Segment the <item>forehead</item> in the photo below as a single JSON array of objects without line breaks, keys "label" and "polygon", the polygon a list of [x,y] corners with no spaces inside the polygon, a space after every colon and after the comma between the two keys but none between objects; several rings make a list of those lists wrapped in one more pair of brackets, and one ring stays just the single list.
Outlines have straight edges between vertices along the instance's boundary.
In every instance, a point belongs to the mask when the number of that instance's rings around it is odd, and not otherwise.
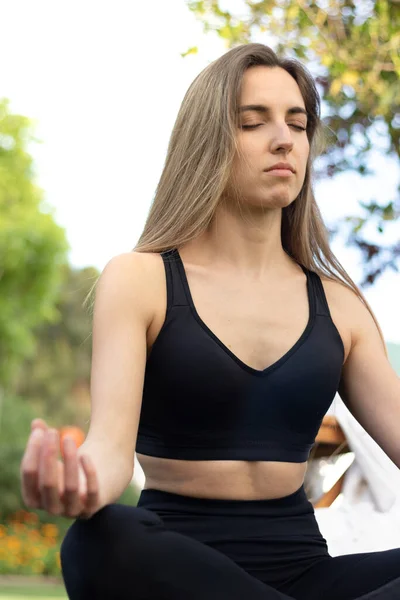
[{"label": "forehead", "polygon": [[296,105],[306,108],[304,102],[299,86],[293,77],[285,70],[279,67],[254,66],[246,70],[243,76],[240,94],[240,104],[264,104],[280,106],[283,102],[289,106]]}]

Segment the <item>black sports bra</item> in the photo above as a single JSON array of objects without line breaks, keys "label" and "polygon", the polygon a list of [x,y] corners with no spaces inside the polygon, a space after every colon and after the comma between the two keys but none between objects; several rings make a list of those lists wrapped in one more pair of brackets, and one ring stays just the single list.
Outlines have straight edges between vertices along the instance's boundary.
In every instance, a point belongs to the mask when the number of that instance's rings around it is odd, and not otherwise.
[{"label": "black sports bra", "polygon": [[182,261],[177,249],[162,253],[166,273],[167,289],[167,311],[165,321],[152,348],[146,364],[143,394],[136,448],[137,453],[159,457],[190,460],[250,460],[303,462],[307,460],[322,421],[338,389],[344,357],[343,342],[331,317],[321,280],[317,274],[302,267],[306,275],[309,306],[309,320],[300,338],[286,354],[265,370],[257,370],[247,365],[238,358],[220,341],[200,318],[194,306]]}]

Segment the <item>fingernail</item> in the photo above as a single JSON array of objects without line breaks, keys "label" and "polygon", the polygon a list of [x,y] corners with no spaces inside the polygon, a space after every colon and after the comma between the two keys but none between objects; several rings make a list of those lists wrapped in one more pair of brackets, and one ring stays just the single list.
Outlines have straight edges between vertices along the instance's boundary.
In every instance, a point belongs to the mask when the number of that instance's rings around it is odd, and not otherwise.
[{"label": "fingernail", "polygon": [[44,434],[43,430],[40,428],[35,428],[31,435],[32,439],[36,440],[42,438]]}]

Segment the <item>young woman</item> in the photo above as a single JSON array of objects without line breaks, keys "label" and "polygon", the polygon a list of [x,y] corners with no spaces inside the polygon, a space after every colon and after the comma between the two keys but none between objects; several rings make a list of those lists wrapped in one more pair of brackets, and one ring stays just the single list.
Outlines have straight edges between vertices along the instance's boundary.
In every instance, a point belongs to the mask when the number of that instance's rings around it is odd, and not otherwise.
[{"label": "young woman", "polygon": [[[133,252],[114,257],[107,265],[97,285],[93,330],[92,413],[89,434],[78,452],[71,439],[65,441],[63,463],[57,460],[57,433],[40,420],[35,421],[21,467],[25,504],[76,518],[63,541],[61,556],[64,580],[70,599],[245,600],[392,600],[400,598],[400,550],[331,557],[303,488],[307,459],[322,420],[338,390],[353,414],[395,463],[400,466],[400,382],[389,363],[380,329],[365,299],[330,250],[325,229],[312,190],[312,162],[321,150],[320,100],[311,75],[298,61],[280,58],[264,44],[249,44],[232,49],[201,72],[186,93],[173,131],[164,168],[142,236]],[[135,449],[147,479],[136,508],[115,504],[132,477]]]}]

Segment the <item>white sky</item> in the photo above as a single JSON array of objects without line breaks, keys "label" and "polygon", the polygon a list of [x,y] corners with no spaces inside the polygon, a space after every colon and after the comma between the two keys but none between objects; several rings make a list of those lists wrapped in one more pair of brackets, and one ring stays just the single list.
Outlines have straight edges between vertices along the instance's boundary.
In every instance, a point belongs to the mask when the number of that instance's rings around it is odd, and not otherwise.
[{"label": "white sky", "polygon": [[[198,72],[226,50],[220,39],[203,33],[201,25],[189,11],[184,0],[154,0],[148,2],[133,0],[94,1],[0,0],[1,29],[0,40],[0,97],[9,97],[12,109],[36,120],[36,135],[43,141],[31,149],[36,161],[38,182],[44,190],[48,204],[54,207],[56,220],[65,227],[71,247],[70,260],[75,266],[96,265],[100,270],[113,255],[130,250],[140,234],[161,172],[170,133],[184,93]],[[357,212],[357,201],[371,199],[386,200],[394,198],[400,175],[398,164],[376,154],[377,175],[367,179],[350,173],[316,185],[317,200],[328,225],[351,211]],[[387,273],[366,295],[376,313],[388,341],[400,342],[399,300],[400,296],[400,274]],[[356,282],[360,281],[361,273],[357,252],[348,249],[338,240],[332,246],[339,259]],[[200,55],[181,58],[180,53],[195,45],[200,47]],[[232,10],[238,1],[230,0]]]}]

